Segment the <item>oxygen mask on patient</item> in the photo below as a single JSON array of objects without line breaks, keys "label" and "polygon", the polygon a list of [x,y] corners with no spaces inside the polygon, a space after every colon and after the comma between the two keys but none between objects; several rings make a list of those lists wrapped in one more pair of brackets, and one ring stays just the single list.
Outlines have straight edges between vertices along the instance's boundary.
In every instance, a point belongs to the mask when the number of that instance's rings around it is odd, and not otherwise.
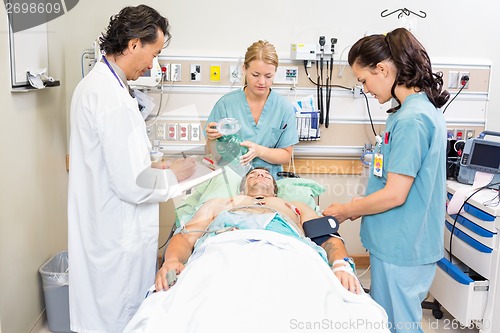
[{"label": "oxygen mask on patient", "polygon": [[240,157],[248,152],[248,148],[240,145],[242,141],[238,132],[242,128],[238,120],[234,118],[222,118],[217,124],[216,130],[223,135],[216,140],[216,148],[221,158],[219,162],[220,165],[226,165],[231,164],[230,167],[239,174],[243,175],[247,173],[251,167],[251,165],[241,166],[239,162]]}]

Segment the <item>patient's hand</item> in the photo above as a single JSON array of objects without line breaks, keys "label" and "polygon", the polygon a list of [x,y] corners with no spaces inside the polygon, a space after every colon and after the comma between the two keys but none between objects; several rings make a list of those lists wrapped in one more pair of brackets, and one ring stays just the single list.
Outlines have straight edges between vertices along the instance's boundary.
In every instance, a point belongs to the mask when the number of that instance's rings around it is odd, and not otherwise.
[{"label": "patient's hand", "polygon": [[357,277],[352,274],[349,273],[344,271],[336,271],[334,273],[341,283],[343,287],[349,291],[360,295],[362,288],[359,281]]},{"label": "patient's hand", "polygon": [[164,290],[168,290],[169,288],[167,279],[167,275],[168,271],[174,270],[178,276],[184,268],[184,264],[177,260],[171,259],[164,262],[162,266],[159,270],[156,275],[155,286],[156,291]]}]

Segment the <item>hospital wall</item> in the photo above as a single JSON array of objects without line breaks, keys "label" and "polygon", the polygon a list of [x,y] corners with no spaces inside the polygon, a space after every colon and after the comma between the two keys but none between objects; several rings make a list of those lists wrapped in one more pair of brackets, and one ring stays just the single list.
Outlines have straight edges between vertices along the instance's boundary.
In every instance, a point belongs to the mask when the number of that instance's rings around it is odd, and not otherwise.
[{"label": "hospital wall", "polygon": [[[0,310],[1,326],[0,331],[6,333],[29,332],[43,313],[44,305],[41,280],[38,271],[39,267],[56,253],[67,248],[66,206],[67,202],[67,173],[65,167],[65,156],[67,151],[66,101],[65,62],[63,44],[64,20],[58,20],[49,25],[48,42],[50,46],[50,59],[49,63],[51,74],[63,82],[63,86],[37,91],[12,93],[10,87],[10,80],[8,30],[8,23],[5,11],[1,9],[0,14],[0,90],[1,111],[0,132],[0,154],[1,158],[0,175]],[[25,50],[28,54],[33,50]]]},{"label": "hospital wall", "polygon": [[[7,19],[3,13],[0,20],[3,49],[0,53],[0,97],[2,101],[3,120],[0,125],[2,164],[0,179],[0,310],[1,332],[29,332],[44,311],[42,284],[37,269],[51,256],[67,248],[66,202],[67,181],[66,162],[68,133],[67,128],[69,105],[72,93],[81,76],[81,57],[83,50],[91,48],[92,41],[103,31],[110,17],[126,4],[138,4],[134,1],[108,2],[88,0],[79,2],[75,9],[48,23],[50,70],[53,76],[61,80],[61,86],[43,91],[24,93],[11,93],[9,87]],[[500,61],[500,47],[497,41],[500,24],[494,2],[483,0],[472,2],[461,0],[451,3],[426,0],[404,5],[414,12],[423,11],[428,15],[425,19],[411,16],[398,19],[397,14],[382,19],[380,14],[384,9],[394,10],[402,6],[401,1],[393,0],[360,3],[347,2],[283,0],[269,1],[257,0],[246,3],[228,0],[200,1],[147,0],[146,3],[156,8],[170,19],[173,38],[161,57],[238,58],[242,56],[247,46],[258,39],[266,39],[274,43],[282,60],[290,57],[290,43],[295,42],[316,43],[319,35],[338,38],[336,49],[338,54],[366,33],[390,31],[406,21],[429,51],[432,60],[444,62],[491,63],[486,115],[478,114],[480,118],[485,117],[484,129],[500,131],[500,75],[497,65]],[[352,189],[361,176],[325,175],[306,175],[325,184],[332,190],[321,198],[320,203],[323,207],[331,200],[347,201],[354,194]],[[349,133],[348,127],[364,132],[367,122],[351,123],[334,123],[323,131],[324,139],[313,145],[348,146],[351,136],[357,140],[363,136],[369,137],[369,133]],[[207,94],[177,94],[166,105],[173,110],[178,105],[197,105],[198,112],[203,116],[208,114],[219,91],[207,98]],[[347,239],[349,252],[359,253],[363,251],[357,235],[359,226],[357,222],[346,226],[342,232]],[[344,101],[353,109],[352,103],[343,95],[332,102]],[[330,158],[342,159],[341,153],[335,153]],[[319,156],[318,161],[329,157]]]}]

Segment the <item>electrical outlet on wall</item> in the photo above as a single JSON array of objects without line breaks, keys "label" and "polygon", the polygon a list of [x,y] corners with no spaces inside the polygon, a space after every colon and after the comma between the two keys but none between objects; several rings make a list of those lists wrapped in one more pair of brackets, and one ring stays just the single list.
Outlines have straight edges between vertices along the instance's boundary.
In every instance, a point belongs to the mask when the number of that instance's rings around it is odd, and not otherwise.
[{"label": "electrical outlet on wall", "polygon": [[161,140],[166,140],[167,134],[167,124],[165,123],[157,123],[156,126],[156,139]]},{"label": "electrical outlet on wall", "polygon": [[241,79],[241,69],[239,65],[231,64],[229,68],[229,82],[232,84],[236,83],[240,83]]},{"label": "electrical outlet on wall", "polygon": [[353,92],[354,98],[359,98],[363,96],[363,86],[361,85],[355,85],[353,89]]},{"label": "electrical outlet on wall", "polygon": [[457,71],[450,71],[448,77],[448,88],[452,89],[456,89],[458,88],[459,80],[459,72]]},{"label": "electrical outlet on wall", "polygon": [[200,141],[200,132],[201,128],[200,124],[191,124],[191,141]]},{"label": "electrical outlet on wall", "polygon": [[279,68],[278,66],[273,82],[275,84],[296,84],[298,79],[298,67],[296,66],[280,66]]},{"label": "electrical outlet on wall", "polygon": [[168,124],[167,129],[168,127],[167,140],[170,141],[176,141],[177,139],[177,124],[175,123],[171,123],[173,124]]},{"label": "electrical outlet on wall", "polygon": [[210,65],[210,82],[220,82],[221,72],[221,66],[219,65]]},{"label": "electrical outlet on wall", "polygon": [[458,128],[460,129],[455,129],[455,138],[457,141],[460,140],[464,140],[465,138],[465,131],[462,127],[462,129]]},{"label": "electrical outlet on wall", "polygon": [[164,82],[165,81],[170,81],[170,77],[171,67],[169,63],[165,63],[167,64],[162,64],[161,67],[163,75]]},{"label": "electrical outlet on wall", "polygon": [[189,125],[186,123],[181,123],[179,124],[178,133],[179,141],[188,141],[189,139]]},{"label": "electrical outlet on wall", "polygon": [[471,129],[467,129],[466,131],[466,135],[465,139],[467,139],[465,140],[473,138],[475,134],[475,130]]},{"label": "electrical outlet on wall", "polygon": [[171,81],[181,81],[181,64],[171,64],[171,68],[170,77]]},{"label": "electrical outlet on wall", "polygon": [[201,65],[199,64],[191,64],[190,67],[190,80],[193,81],[201,81]]},{"label": "electrical outlet on wall", "polygon": [[[468,89],[469,87],[470,76],[470,72],[462,71],[459,73],[459,77],[460,87],[465,87],[462,89]],[[469,79],[464,79],[467,78]]]},{"label": "electrical outlet on wall", "polygon": [[447,129],[447,139],[452,140],[456,139],[455,138],[455,129]]}]

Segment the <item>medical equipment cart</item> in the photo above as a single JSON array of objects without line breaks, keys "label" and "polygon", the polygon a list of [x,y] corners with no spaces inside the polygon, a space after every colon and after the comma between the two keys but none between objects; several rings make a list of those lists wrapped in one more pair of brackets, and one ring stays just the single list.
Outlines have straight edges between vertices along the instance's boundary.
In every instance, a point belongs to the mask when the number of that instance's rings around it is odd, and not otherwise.
[{"label": "medical equipment cart", "polygon": [[[490,189],[484,189],[471,196],[457,215],[450,215],[446,214],[444,239],[445,255],[438,263],[436,275],[429,293],[455,318],[465,327],[475,327],[480,329],[480,333],[492,333],[500,327],[500,297],[499,274],[500,262],[498,232],[500,228],[500,208],[498,204],[498,191]],[[447,196],[450,201],[455,192],[464,187],[471,188],[466,197],[466,199],[475,192],[471,185],[462,184],[448,179],[447,184]],[[499,304],[495,304],[497,299]]]}]

